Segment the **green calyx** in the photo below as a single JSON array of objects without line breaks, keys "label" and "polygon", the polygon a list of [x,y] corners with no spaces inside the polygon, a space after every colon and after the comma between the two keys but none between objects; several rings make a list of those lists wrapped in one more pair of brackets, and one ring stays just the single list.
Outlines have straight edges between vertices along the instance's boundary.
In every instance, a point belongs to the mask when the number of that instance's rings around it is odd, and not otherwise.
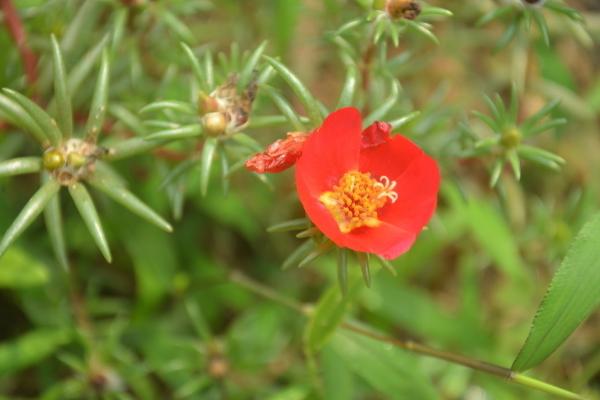
[{"label": "green calyx", "polygon": [[49,149],[51,150],[46,151],[43,155],[42,163],[44,168],[49,171],[53,171],[60,168],[65,165],[65,160],[63,155],[60,151],[53,149]]},{"label": "green calyx", "polygon": [[522,138],[522,134],[517,127],[513,127],[506,129],[502,135],[500,142],[504,148],[509,149],[513,149],[517,147],[521,142]]}]

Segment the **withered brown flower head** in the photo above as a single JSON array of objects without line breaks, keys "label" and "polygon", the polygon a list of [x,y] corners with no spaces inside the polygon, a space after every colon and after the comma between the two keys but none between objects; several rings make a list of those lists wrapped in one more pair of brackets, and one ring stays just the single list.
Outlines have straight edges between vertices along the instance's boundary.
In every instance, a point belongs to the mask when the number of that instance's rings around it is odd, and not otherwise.
[{"label": "withered brown flower head", "polygon": [[417,1],[411,0],[387,0],[385,8],[389,16],[393,19],[399,19],[403,18],[406,19],[413,20],[417,18],[421,11],[421,6]]}]

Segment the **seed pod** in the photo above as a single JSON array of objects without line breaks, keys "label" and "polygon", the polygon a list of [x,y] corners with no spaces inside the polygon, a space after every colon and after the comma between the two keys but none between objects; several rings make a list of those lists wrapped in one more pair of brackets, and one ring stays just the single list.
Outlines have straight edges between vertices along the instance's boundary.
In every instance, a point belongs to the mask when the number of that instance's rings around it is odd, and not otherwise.
[{"label": "seed pod", "polygon": [[65,162],[63,154],[59,151],[55,149],[50,149],[43,154],[43,168],[49,171],[53,171],[64,166]]}]

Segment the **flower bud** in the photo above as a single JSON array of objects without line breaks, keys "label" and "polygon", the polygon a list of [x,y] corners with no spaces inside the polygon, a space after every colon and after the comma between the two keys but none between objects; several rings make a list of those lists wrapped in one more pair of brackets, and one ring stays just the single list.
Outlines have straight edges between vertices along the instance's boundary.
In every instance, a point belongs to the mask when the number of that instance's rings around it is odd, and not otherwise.
[{"label": "flower bud", "polygon": [[73,152],[75,153],[69,153],[67,157],[67,161],[70,166],[77,168],[81,167],[85,164],[87,160],[86,157],[79,153]]},{"label": "flower bud", "polygon": [[387,0],[386,3],[385,8],[387,12],[392,19],[406,19],[413,20],[420,14],[421,10],[421,6],[414,0]]},{"label": "flower bud", "polygon": [[212,112],[205,115],[202,119],[202,124],[207,135],[214,137],[224,134],[227,127],[227,121],[226,117],[223,113],[219,112]]},{"label": "flower bud", "polygon": [[53,171],[63,166],[65,162],[63,155],[60,151],[53,149],[46,151],[43,155],[43,167],[49,171]]},{"label": "flower bud", "polygon": [[521,143],[522,135],[518,128],[513,127],[506,130],[502,135],[500,142],[505,149],[512,149],[516,147]]},{"label": "flower bud", "polygon": [[219,107],[217,100],[213,97],[208,95],[203,92],[200,92],[198,100],[198,110],[201,116],[210,113],[218,111]]}]

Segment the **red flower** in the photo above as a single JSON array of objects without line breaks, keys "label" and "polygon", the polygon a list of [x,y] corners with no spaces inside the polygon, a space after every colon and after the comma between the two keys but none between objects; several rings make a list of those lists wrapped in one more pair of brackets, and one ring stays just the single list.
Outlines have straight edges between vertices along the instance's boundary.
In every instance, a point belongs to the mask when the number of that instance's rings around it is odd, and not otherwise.
[{"label": "red flower", "polygon": [[308,216],[320,231],[340,247],[379,255],[387,259],[393,259],[408,250],[435,210],[440,180],[440,175],[436,162],[411,141],[400,135],[389,137],[390,125],[378,121],[362,132],[360,112],[354,108],[343,108],[329,115],[321,127],[308,137],[303,146],[301,155],[296,164],[296,184],[299,197]]}]

